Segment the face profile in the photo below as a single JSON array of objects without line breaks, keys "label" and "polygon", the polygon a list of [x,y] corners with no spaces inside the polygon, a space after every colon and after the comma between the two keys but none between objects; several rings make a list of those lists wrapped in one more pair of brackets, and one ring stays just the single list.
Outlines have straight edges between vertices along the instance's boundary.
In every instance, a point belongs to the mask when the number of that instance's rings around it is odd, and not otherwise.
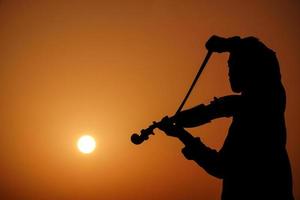
[{"label": "face profile", "polygon": [[230,55],[228,62],[228,72],[229,80],[232,91],[238,93],[242,92],[244,88],[243,83],[243,75],[241,72],[242,65],[238,61],[238,60],[231,56]]}]

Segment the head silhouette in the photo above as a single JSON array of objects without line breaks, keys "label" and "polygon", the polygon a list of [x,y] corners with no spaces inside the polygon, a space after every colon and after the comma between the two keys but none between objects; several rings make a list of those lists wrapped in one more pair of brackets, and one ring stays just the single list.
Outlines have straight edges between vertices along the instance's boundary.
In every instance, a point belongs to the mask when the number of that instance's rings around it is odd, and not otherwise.
[{"label": "head silhouette", "polygon": [[279,65],[277,61],[275,53],[270,49],[268,48],[255,37],[246,37],[248,38],[240,39],[234,43],[236,44],[230,49],[230,54],[228,62],[229,72],[229,78],[232,90],[239,93],[251,93],[255,92],[268,90],[275,84],[280,82],[280,76]]}]

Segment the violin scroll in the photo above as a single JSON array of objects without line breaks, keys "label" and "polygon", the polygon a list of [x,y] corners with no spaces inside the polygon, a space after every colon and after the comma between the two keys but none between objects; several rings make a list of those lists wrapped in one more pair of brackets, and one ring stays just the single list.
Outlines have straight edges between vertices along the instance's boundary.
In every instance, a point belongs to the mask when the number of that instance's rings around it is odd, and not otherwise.
[{"label": "violin scroll", "polygon": [[135,133],[131,135],[131,142],[137,145],[142,143],[144,141],[141,137],[141,136],[136,133]]},{"label": "violin scroll", "polygon": [[139,135],[136,133],[132,134],[131,137],[131,141],[132,143],[137,145],[142,143],[146,140],[148,140],[149,136],[150,135],[154,135],[153,130],[153,129],[157,127],[154,124],[150,126],[146,129],[142,129],[140,135]]}]

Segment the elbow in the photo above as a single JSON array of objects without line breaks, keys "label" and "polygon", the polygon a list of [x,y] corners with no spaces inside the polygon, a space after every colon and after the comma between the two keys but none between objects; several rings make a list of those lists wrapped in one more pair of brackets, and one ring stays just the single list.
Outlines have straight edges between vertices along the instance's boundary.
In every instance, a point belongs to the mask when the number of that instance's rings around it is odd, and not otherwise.
[{"label": "elbow", "polygon": [[205,169],[206,172],[212,176],[213,176],[219,179],[223,179],[224,177],[223,172],[222,174],[221,170],[217,170],[216,169],[214,170],[213,170],[209,169],[211,170]]},{"label": "elbow", "polygon": [[197,164],[203,168],[206,172],[212,176],[213,176],[219,179],[223,179],[224,178],[224,174],[221,166],[219,163],[204,163],[200,161],[196,161]]}]

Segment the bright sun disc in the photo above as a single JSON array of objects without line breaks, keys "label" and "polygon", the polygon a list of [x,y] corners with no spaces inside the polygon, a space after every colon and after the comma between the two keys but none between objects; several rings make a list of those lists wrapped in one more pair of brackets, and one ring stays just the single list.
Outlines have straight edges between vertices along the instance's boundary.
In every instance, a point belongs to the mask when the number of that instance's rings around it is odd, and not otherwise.
[{"label": "bright sun disc", "polygon": [[96,146],[96,142],[94,138],[92,136],[88,135],[84,135],[80,137],[77,143],[77,146],[80,152],[87,154],[91,153],[95,150]]}]

